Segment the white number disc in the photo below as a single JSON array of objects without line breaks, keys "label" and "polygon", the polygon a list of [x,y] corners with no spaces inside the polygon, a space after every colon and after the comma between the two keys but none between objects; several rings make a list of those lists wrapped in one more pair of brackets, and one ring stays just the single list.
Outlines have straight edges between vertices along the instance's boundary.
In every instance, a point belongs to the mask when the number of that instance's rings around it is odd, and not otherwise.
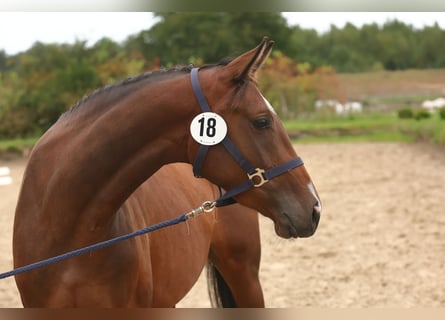
[{"label": "white number disc", "polygon": [[225,121],[222,117],[215,113],[211,112],[205,112],[196,116],[192,121],[190,127],[190,131],[193,138],[199,143],[205,145],[215,145],[221,142],[225,137],[227,133],[227,126]]}]

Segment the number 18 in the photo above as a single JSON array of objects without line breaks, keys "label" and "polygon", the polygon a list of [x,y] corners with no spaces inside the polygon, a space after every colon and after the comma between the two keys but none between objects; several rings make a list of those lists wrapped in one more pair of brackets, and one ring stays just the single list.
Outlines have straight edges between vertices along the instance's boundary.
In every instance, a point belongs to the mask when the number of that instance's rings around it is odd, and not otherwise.
[{"label": "number 18", "polygon": [[204,130],[207,137],[214,137],[216,134],[216,119],[212,118],[207,118],[207,122],[205,125],[205,116],[198,121],[200,125],[200,135],[201,137],[204,136]]}]

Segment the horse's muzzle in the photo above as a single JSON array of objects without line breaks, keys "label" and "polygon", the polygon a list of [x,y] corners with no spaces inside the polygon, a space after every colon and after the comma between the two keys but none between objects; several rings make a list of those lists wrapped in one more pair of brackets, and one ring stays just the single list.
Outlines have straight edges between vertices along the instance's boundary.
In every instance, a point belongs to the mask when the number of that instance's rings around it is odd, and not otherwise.
[{"label": "horse's muzzle", "polygon": [[321,206],[318,201],[313,205],[312,210],[313,211],[307,212],[308,215],[304,223],[293,215],[286,212],[282,212],[282,219],[279,220],[282,222],[275,223],[275,227],[277,235],[284,238],[304,238],[309,237],[313,235],[317,229],[321,215]]}]

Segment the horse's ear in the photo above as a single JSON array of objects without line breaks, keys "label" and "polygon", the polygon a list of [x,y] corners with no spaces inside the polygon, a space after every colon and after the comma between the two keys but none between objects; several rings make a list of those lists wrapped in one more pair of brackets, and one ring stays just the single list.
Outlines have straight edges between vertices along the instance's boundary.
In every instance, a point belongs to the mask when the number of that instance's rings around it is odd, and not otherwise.
[{"label": "horse's ear", "polygon": [[263,64],[270,54],[274,42],[266,37],[264,37],[261,43],[255,48],[239,56],[233,60],[226,66],[224,68],[224,78],[227,79],[228,78],[233,81],[238,82],[242,81],[247,79],[254,80],[257,71]]}]

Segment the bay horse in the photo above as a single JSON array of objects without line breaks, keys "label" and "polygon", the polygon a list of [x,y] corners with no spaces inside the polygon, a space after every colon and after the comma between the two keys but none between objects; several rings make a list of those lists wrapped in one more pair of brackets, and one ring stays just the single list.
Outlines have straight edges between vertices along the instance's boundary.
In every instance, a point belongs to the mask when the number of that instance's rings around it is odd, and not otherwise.
[{"label": "bay horse", "polygon": [[[123,249],[126,256],[131,249],[134,266],[134,273],[138,273],[136,260],[142,261],[151,271],[150,282],[144,284],[143,290],[152,285],[152,307],[171,307],[181,300],[192,287],[206,264],[209,290],[213,306],[234,307],[265,307],[259,276],[259,270],[261,251],[257,211],[235,204],[230,206],[220,207],[213,212],[188,221],[188,225],[184,224],[158,230],[143,238],[136,238],[128,249]],[[139,187],[121,207],[122,215],[132,220],[131,229],[136,229],[177,216],[178,212],[184,212],[208,199],[215,199],[219,193],[218,188],[206,180],[195,178],[189,165],[181,163],[175,163],[163,167]],[[110,266],[109,271],[114,275],[107,275],[108,282],[120,275],[114,266]],[[130,278],[131,270],[127,269],[125,275]],[[117,253],[119,260],[123,253]]]},{"label": "bay horse", "polygon": [[[316,231],[321,211],[319,197],[301,159],[297,155],[276,113],[255,85],[257,71],[271,53],[273,42],[265,38],[258,46],[230,61],[197,69],[187,68],[144,74],[98,90],[82,100],[63,115],[37,142],[28,160],[16,209],[13,234],[13,254],[15,268],[133,231],[140,225],[149,225],[165,217],[165,210],[155,204],[167,196],[163,195],[142,206],[135,195],[142,184],[164,165],[177,162],[193,164],[195,174],[228,191],[227,196],[218,206],[231,199],[272,219],[277,235],[284,238],[309,237]],[[156,250],[150,247],[151,236],[145,236],[15,276],[24,307],[142,307],[165,306],[158,294],[164,290],[175,291],[184,283],[169,275],[170,286],[154,277],[155,270],[167,270],[169,266],[185,262],[174,255],[165,260],[159,259],[164,249],[175,243],[185,244],[184,233],[176,232],[163,239]],[[209,137],[226,130],[218,142],[198,141],[191,126],[197,119],[208,126],[200,129]],[[142,215],[131,214],[139,205],[138,212],[157,207],[149,222]],[[243,226],[229,223],[234,231],[243,232]],[[189,222],[190,237],[197,236]],[[222,277],[230,277],[230,272],[221,271]],[[198,233],[212,231],[201,226]],[[210,249],[215,255],[214,260],[218,261],[217,251]],[[161,183],[172,183],[175,177]],[[176,202],[174,197],[168,200],[170,204]]]}]

